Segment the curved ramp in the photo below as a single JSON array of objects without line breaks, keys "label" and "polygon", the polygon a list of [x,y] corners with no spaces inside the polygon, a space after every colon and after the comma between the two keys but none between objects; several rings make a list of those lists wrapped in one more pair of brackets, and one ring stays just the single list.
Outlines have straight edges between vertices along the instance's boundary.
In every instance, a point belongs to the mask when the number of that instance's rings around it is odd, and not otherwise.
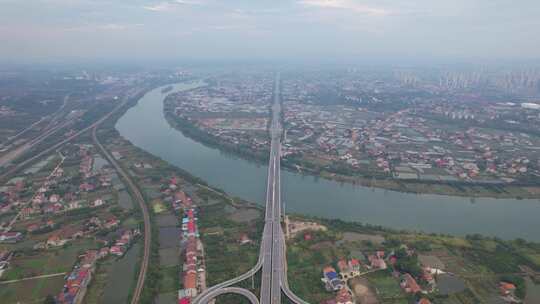
[{"label": "curved ramp", "polygon": [[236,294],[241,295],[248,299],[251,303],[252,304],[259,304],[259,301],[257,297],[250,291],[246,289],[235,287],[229,287],[225,288],[219,289],[209,294],[205,297],[201,299],[199,303],[206,304],[220,295],[229,294]]}]

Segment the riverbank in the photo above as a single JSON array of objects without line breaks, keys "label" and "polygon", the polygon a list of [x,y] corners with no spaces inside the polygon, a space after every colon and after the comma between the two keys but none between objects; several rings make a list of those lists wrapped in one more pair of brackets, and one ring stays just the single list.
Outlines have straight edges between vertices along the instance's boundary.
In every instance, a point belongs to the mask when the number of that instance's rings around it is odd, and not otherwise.
[{"label": "riverbank", "polygon": [[[354,176],[341,174],[318,167],[313,164],[293,158],[284,157],[282,161],[283,167],[290,171],[322,178],[338,182],[367,187],[377,188],[406,193],[443,195],[478,198],[484,197],[491,198],[502,198],[533,199],[540,198],[540,185],[491,184],[460,181],[446,182],[414,180],[401,180],[388,177],[375,176],[371,177],[363,176],[361,172]],[[164,116],[169,125],[182,133],[186,136],[205,145],[262,165],[268,161],[267,150],[244,149],[202,130],[190,121],[182,118],[174,114],[174,110],[170,102],[165,98]]]},{"label": "riverbank", "polygon": [[[288,270],[292,290],[299,296],[311,303],[319,303],[335,298],[337,293],[331,285],[321,282],[323,269],[332,269],[337,273],[341,283],[347,285],[351,296],[357,299],[368,299],[367,303],[415,303],[423,296],[435,303],[452,304],[485,303],[504,303],[499,282],[510,282],[517,288],[510,293],[520,299],[534,297],[540,285],[540,262],[537,257],[540,252],[540,244],[526,242],[522,240],[509,241],[473,235],[464,238],[458,237],[390,230],[366,225],[321,219],[307,219],[301,216],[290,218],[288,227],[289,235],[287,246]],[[416,291],[411,291],[409,286],[403,286],[404,278],[408,275],[415,281]],[[301,230],[297,227],[309,227]]]},{"label": "riverbank", "polygon": [[[358,176],[347,176],[325,171],[323,171],[318,175],[324,178],[342,183],[349,183],[355,185],[385,189],[398,192],[418,194],[429,194],[455,196],[473,198],[493,198],[500,199],[504,198],[517,199],[535,199],[540,198],[540,186],[520,186],[509,184],[481,184],[479,183],[473,184],[465,182],[456,182],[452,183],[444,182],[425,182],[417,180],[400,180],[388,178],[387,179],[373,178],[371,179]],[[285,167],[291,168],[290,165]]]},{"label": "riverbank", "polygon": [[262,164],[266,163],[268,159],[269,150],[265,150],[241,149],[237,146],[220,139],[220,138],[207,133],[201,130],[188,121],[172,113],[172,109],[165,107],[164,110],[164,116],[170,126],[181,132],[186,136],[192,139],[202,143],[208,147],[218,149],[226,153],[229,153],[257,163]]}]

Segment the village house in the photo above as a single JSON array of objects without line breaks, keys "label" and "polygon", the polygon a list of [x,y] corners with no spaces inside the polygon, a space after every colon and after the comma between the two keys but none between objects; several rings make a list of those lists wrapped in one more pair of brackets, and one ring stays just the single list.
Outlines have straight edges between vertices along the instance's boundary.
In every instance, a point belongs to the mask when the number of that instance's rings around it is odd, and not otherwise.
[{"label": "village house", "polygon": [[506,296],[513,295],[516,289],[516,287],[514,284],[507,282],[500,282],[499,285],[499,290],[502,296]]},{"label": "village house", "polygon": [[90,207],[97,207],[101,206],[105,204],[105,201],[101,199],[98,199],[94,200],[94,201],[90,203]]},{"label": "village house", "polygon": [[[185,248],[185,258],[182,269],[184,289],[179,290],[178,297],[179,302],[190,303],[192,298],[197,296],[199,288],[205,288],[205,270],[203,265],[199,265],[199,261],[198,257],[202,249],[202,244],[198,239],[197,227],[196,222],[195,212],[193,208],[185,209],[185,214],[182,220],[182,228],[183,237],[186,241]],[[188,205],[191,206],[191,200],[181,191],[175,193],[175,199],[184,206]]]},{"label": "village house", "polygon": [[[383,258],[382,259],[380,255],[380,252],[375,255],[370,255],[369,254],[368,259],[370,263],[370,267],[373,269],[387,269],[387,265]],[[383,255],[384,257],[384,252]]]},{"label": "village house", "polygon": [[49,204],[45,205],[42,209],[44,213],[51,214],[57,213],[61,211],[63,208],[62,204],[58,203],[53,203],[55,204]]},{"label": "village house", "polygon": [[112,218],[108,219],[104,225],[105,228],[110,229],[111,229],[118,226],[119,224],[119,220],[115,217],[110,217]]},{"label": "village house", "polygon": [[96,187],[92,184],[88,183],[84,183],[80,185],[79,188],[80,191],[87,192],[93,191],[95,188]]},{"label": "village house", "polygon": [[47,239],[46,244],[47,247],[58,247],[62,246],[68,242],[70,240],[61,238],[59,234],[55,234],[53,235],[52,235]]},{"label": "village house", "polygon": [[95,263],[98,258],[98,252],[94,250],[88,250],[82,257],[79,263],[74,268],[67,278],[64,286],[61,292],[55,299],[57,304],[81,304],[86,293],[87,287],[91,280],[95,267]]},{"label": "village house", "polygon": [[115,245],[110,247],[109,252],[110,254],[118,256],[123,256],[123,255],[125,252],[125,250],[123,246],[117,245]]},{"label": "village house", "polygon": [[8,203],[4,204],[3,203],[0,207],[0,214],[6,213],[10,212],[12,208],[12,204]]},{"label": "village house", "polygon": [[21,210],[21,217],[24,218],[29,218],[32,214],[36,213],[35,212],[34,208],[28,207],[26,207]]},{"label": "village house", "polygon": [[108,247],[104,247],[100,249],[98,253],[98,258],[101,259],[107,256],[108,256],[109,252],[109,248]]},{"label": "village house", "polygon": [[1,233],[0,234],[0,243],[15,243],[23,239],[23,235],[19,232],[3,232]]},{"label": "village house", "polygon": [[415,294],[421,291],[420,287],[416,281],[410,274],[406,273],[402,276],[402,279],[400,285],[404,290],[406,293],[410,293]]},{"label": "village house", "polygon": [[333,267],[329,266],[328,266],[323,269],[323,278],[321,279],[325,284],[326,289],[330,291],[335,291],[340,290],[343,286],[344,288],[344,283],[339,277],[336,271]]},{"label": "village house", "polygon": [[56,203],[60,201],[60,196],[56,194],[54,194],[49,197],[49,202],[52,203]]},{"label": "village house", "polygon": [[247,234],[243,233],[240,238],[239,241],[241,245],[250,244],[254,242],[252,240],[248,238]]},{"label": "village house", "polygon": [[72,201],[68,203],[67,208],[70,210],[77,209],[81,207],[80,202],[78,201]]},{"label": "village house", "polygon": [[348,263],[346,259],[342,259],[338,261],[338,267],[340,271],[340,275],[343,280],[347,280],[355,277],[359,275],[360,273],[360,264],[358,260],[356,259],[351,259]]},{"label": "village house", "polygon": [[353,304],[352,296],[348,290],[344,287],[342,287],[338,292],[336,296],[336,304]]},{"label": "village house", "polygon": [[31,233],[39,229],[40,227],[39,225],[34,223],[35,224],[31,224],[27,226],[27,232]]}]

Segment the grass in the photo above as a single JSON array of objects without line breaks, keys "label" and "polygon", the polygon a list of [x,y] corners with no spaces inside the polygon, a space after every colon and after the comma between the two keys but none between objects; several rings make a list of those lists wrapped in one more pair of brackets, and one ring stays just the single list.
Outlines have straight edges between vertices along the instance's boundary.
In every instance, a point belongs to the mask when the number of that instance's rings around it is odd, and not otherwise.
[{"label": "grass", "polygon": [[398,281],[394,278],[391,275],[388,271],[379,271],[366,275],[366,277],[375,288],[379,297],[385,300],[386,304],[386,300],[395,299],[402,299],[406,297],[401,288]]},{"label": "grass", "polygon": [[527,254],[527,256],[536,266],[540,267],[540,254]]},{"label": "grass", "polygon": [[162,201],[160,200],[154,200],[152,203],[153,212],[156,214],[162,213],[162,212],[166,210],[166,208]]},{"label": "grass", "polygon": [[131,228],[136,228],[140,225],[139,224],[138,220],[134,217],[129,217],[122,221],[122,227],[126,229]]},{"label": "grass", "polygon": [[180,288],[179,283],[179,278],[181,274],[180,272],[181,270],[179,266],[173,266],[160,269],[160,274],[161,276],[159,289],[159,293],[165,293],[177,291]]},{"label": "grass", "polygon": [[[108,276],[106,264],[102,263],[97,265],[96,271],[92,280],[88,288],[84,299],[86,304],[101,303],[104,290],[106,286]],[[104,263],[111,263],[110,260]]]},{"label": "grass", "polygon": [[462,248],[463,247],[467,248],[472,246],[468,240],[462,238],[450,236],[446,236],[436,235],[438,236],[423,234],[409,234],[400,238],[404,241],[409,242],[428,241],[432,245],[441,245],[454,247],[458,247]]},{"label": "grass", "polygon": [[[199,220],[199,226],[202,232],[201,239],[205,247],[207,272],[207,282],[209,286],[219,283],[243,273],[250,269],[257,261],[259,248],[257,244],[251,245],[240,245],[238,241],[239,237],[242,233],[253,234],[252,238],[256,241],[259,234],[257,227],[253,223],[248,225],[235,223],[223,216],[226,204],[221,204],[201,206]],[[208,231],[215,232],[209,235]]]},{"label": "grass", "polygon": [[[334,293],[326,291],[324,284],[321,280],[322,276],[322,270],[325,266],[330,265],[334,266],[339,257],[347,256],[346,252],[335,246],[329,243],[330,246],[322,246],[322,242],[316,243],[310,246],[310,242],[300,241],[300,243],[294,244],[289,244],[287,247],[288,274],[289,278],[293,278],[289,283],[292,290],[307,301],[311,303],[317,303],[335,297]],[[314,250],[315,246],[318,249]]]},{"label": "grass", "polygon": [[256,264],[257,258],[257,247],[254,245],[246,245],[242,246],[237,243],[233,245],[227,245],[230,241],[235,242],[235,240],[227,239],[224,240],[222,237],[207,236],[202,239],[205,244],[206,252],[207,277],[209,286],[222,282],[246,272],[254,265]]},{"label": "grass", "polygon": [[480,244],[485,250],[490,251],[492,252],[496,250],[497,242],[496,242],[492,240],[486,239],[487,240],[482,240],[481,239]]},{"label": "grass", "polygon": [[40,252],[35,255],[23,255],[15,256],[11,261],[11,265],[9,269],[2,278],[4,280],[12,280],[35,276],[46,274],[50,274],[70,271],[73,265],[76,261],[80,253],[87,249],[96,247],[94,242],[91,240],[78,240],[66,246],[66,248],[60,248],[48,251]]},{"label": "grass", "polygon": [[58,294],[61,290],[64,284],[64,279],[63,275],[58,277],[47,278],[13,283],[5,285],[1,285],[0,290],[0,298],[2,303],[15,303],[19,302],[24,303],[33,303],[35,302],[40,303],[48,294],[54,295]]},{"label": "grass", "polygon": [[249,300],[242,296],[234,294],[226,294],[219,296],[216,300],[216,304],[232,304],[230,303],[239,304],[249,304],[250,302]]}]

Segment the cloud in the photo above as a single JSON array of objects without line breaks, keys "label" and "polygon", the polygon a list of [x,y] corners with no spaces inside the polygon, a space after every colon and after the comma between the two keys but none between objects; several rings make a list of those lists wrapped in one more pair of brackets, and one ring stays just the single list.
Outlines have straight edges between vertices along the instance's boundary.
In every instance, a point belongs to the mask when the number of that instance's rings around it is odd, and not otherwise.
[{"label": "cloud", "polygon": [[144,9],[151,11],[159,12],[163,11],[167,11],[171,9],[172,7],[170,3],[168,2],[163,2],[158,4],[149,6],[143,6]]},{"label": "cloud", "polygon": [[201,5],[203,2],[195,0],[177,0],[173,1],[166,1],[158,3],[154,5],[151,5],[143,6],[143,9],[156,12],[163,12],[172,10],[181,5]]},{"label": "cloud", "polygon": [[96,29],[103,30],[124,30],[130,28],[136,27],[143,26],[143,24],[121,24],[112,23],[108,24],[100,25],[96,26]]},{"label": "cloud", "polygon": [[245,15],[273,15],[282,14],[284,11],[281,9],[243,9],[237,8],[232,11],[235,13]]},{"label": "cloud", "polygon": [[112,23],[108,23],[106,24],[102,24],[86,25],[74,27],[71,27],[64,30],[70,32],[86,32],[107,31],[121,31],[135,28],[143,26],[144,24],[139,23],[133,24],[124,24]]},{"label": "cloud", "polygon": [[314,7],[322,9],[333,9],[348,10],[363,14],[374,16],[385,16],[390,14],[390,11],[382,8],[361,4],[356,1],[352,0],[300,0],[299,3],[304,6],[309,7]]}]

